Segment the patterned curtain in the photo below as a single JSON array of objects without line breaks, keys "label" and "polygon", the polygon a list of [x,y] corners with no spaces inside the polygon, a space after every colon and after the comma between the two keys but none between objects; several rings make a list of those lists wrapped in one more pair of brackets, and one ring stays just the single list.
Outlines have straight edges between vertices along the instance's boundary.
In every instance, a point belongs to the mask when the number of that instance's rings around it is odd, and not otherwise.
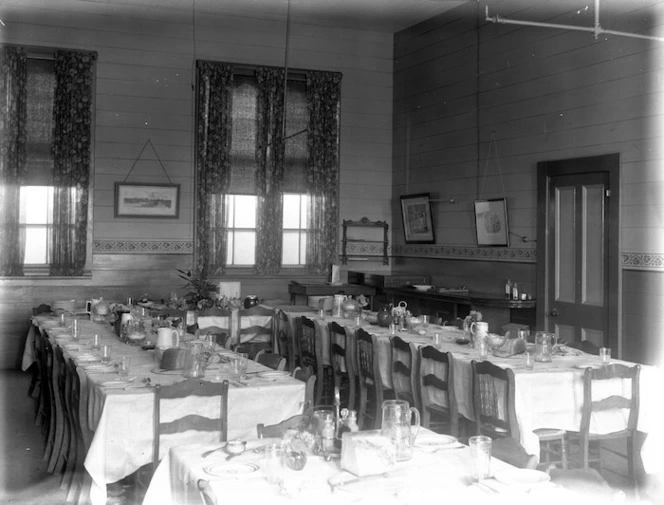
[{"label": "patterned curtain", "polygon": [[197,213],[195,239],[195,268],[205,276],[224,273],[226,261],[227,223],[224,201],[230,182],[231,168],[230,164],[232,113],[232,90],[233,78],[231,65],[216,62],[198,61],[197,110],[196,126],[197,186]]},{"label": "patterned curtain", "polygon": [[56,83],[54,107],[54,132],[53,136],[54,176],[54,205],[52,245],[51,275],[62,276],[77,276],[83,274],[86,260],[88,217],[88,202],[90,178],[93,87],[93,70],[96,53],[68,50],[55,51],[55,73]]},{"label": "patterned curtain", "polygon": [[310,237],[307,243],[307,255],[306,260],[309,272],[313,275],[326,275],[332,263],[336,263],[338,256],[338,195],[339,161],[338,157],[339,143],[339,116],[341,73],[311,71],[307,73],[307,99],[310,115],[308,142],[309,160],[307,171],[307,179],[310,195],[309,223]]},{"label": "patterned curtain", "polygon": [[25,176],[26,148],[26,125],[27,111],[26,102],[27,58],[23,48],[10,46],[0,48],[0,67],[2,74],[0,81],[0,276],[22,276],[25,241],[25,234],[19,225],[19,208],[20,186]]},{"label": "patterned curtain", "polygon": [[256,73],[258,86],[256,159],[257,163],[256,186],[257,204],[257,233],[255,273],[259,275],[277,274],[280,270],[282,251],[282,194],[284,167],[283,119],[284,109],[283,95],[284,91],[284,69],[259,68]]}]

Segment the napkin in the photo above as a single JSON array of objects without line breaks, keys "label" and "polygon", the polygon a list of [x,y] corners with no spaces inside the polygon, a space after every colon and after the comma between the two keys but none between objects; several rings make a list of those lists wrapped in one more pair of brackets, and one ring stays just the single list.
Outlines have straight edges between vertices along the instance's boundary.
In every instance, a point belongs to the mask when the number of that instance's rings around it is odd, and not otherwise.
[{"label": "napkin", "polygon": [[567,346],[568,345],[559,344],[556,348],[555,354],[563,356],[582,356],[586,354],[583,351]]},{"label": "napkin", "polygon": [[506,339],[504,343],[498,348],[494,349],[493,354],[499,357],[505,357],[517,355],[525,352],[526,348],[526,344],[524,340],[516,338],[512,339]]}]

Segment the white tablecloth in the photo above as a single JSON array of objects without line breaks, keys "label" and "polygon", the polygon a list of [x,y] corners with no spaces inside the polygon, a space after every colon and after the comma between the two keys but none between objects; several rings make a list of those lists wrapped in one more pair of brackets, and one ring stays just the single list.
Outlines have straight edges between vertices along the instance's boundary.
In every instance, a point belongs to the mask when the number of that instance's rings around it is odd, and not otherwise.
[{"label": "white tablecloth", "polygon": [[[152,384],[169,384],[185,379],[181,374],[160,372],[156,365],[152,351],[143,351],[140,347],[127,345],[119,341],[109,325],[80,321],[81,339],[77,342],[72,341],[68,331],[47,324],[41,323],[55,342],[63,347],[66,355],[73,357],[85,372],[83,396],[88,398],[85,408],[89,428],[95,432],[84,465],[93,480],[91,492],[92,503],[101,505],[106,503],[106,484],[118,481],[152,460],[153,390],[142,386],[144,378],[150,378]],[[305,384],[290,377],[273,380],[260,377],[254,373],[267,368],[250,360],[246,384],[242,384],[232,381],[229,391],[228,438],[255,438],[257,423],[275,424],[302,411]],[[130,376],[135,377],[131,388],[121,389],[102,386],[105,382],[119,379],[117,373],[111,369],[104,371],[89,369],[100,365],[86,365],[84,357],[98,352],[90,349],[89,338],[95,333],[99,334],[103,344],[111,344],[113,360],[122,355],[131,355],[132,362]],[[161,454],[165,455],[172,445],[195,442],[213,442],[214,435],[206,439],[204,435],[196,434],[194,438],[185,434],[164,443]],[[218,406],[207,401],[202,407],[180,403],[171,410],[171,415],[177,415],[195,408],[201,413],[218,411]],[[226,373],[220,372],[219,379],[230,378]]]}]

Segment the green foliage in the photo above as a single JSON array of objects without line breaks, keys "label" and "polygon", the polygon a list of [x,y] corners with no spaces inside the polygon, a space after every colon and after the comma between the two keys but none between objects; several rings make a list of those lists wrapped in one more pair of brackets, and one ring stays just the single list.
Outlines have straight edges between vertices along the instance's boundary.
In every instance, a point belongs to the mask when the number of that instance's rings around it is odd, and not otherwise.
[{"label": "green foliage", "polygon": [[200,309],[213,306],[215,305],[216,295],[218,291],[218,287],[207,279],[205,277],[201,271],[192,274],[191,270],[187,271],[177,269],[179,277],[186,281],[185,287],[189,291],[183,296],[186,303],[193,309]]}]

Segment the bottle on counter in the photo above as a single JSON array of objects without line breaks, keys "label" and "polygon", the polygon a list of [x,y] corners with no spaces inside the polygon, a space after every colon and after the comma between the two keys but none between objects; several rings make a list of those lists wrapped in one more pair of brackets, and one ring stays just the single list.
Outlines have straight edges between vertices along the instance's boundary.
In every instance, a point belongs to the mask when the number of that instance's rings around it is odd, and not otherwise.
[{"label": "bottle on counter", "polygon": [[515,300],[519,300],[519,292],[517,282],[514,282],[512,288],[512,299]]},{"label": "bottle on counter", "polygon": [[511,299],[512,297],[512,281],[509,279],[507,279],[505,286],[505,295],[506,299]]}]

